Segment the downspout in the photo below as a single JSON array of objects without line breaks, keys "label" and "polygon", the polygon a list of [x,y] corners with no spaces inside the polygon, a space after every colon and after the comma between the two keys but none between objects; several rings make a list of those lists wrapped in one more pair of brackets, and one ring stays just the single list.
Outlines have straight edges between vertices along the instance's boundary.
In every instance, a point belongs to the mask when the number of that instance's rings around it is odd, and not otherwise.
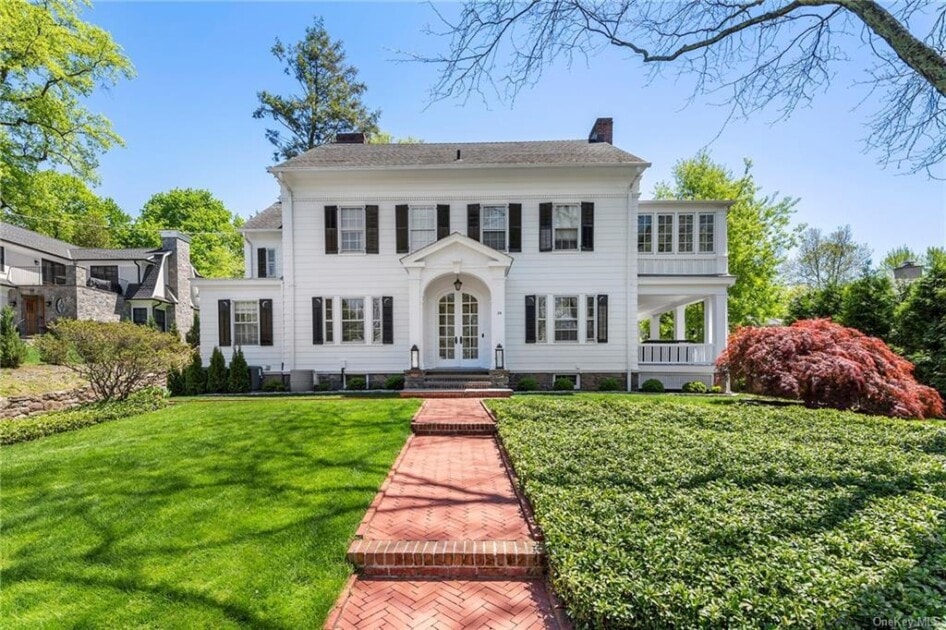
[{"label": "downspout", "polygon": [[280,172],[271,171],[281,185],[282,193],[281,197],[282,207],[282,258],[283,270],[282,293],[283,311],[282,315],[283,323],[282,345],[283,371],[295,369],[295,333],[294,318],[295,298],[294,263],[293,192],[286,180]]},{"label": "downspout", "polygon": [[[626,209],[627,219],[625,225],[626,265],[626,391],[631,392],[633,382],[632,371],[636,367],[636,362],[638,327],[637,317],[638,303],[638,295],[637,266],[638,260],[636,243],[637,239],[637,216],[640,206],[634,202],[641,195],[635,190],[644,172],[644,168],[638,168],[637,173],[628,186],[626,201]],[[632,217],[631,208],[636,209]]]}]

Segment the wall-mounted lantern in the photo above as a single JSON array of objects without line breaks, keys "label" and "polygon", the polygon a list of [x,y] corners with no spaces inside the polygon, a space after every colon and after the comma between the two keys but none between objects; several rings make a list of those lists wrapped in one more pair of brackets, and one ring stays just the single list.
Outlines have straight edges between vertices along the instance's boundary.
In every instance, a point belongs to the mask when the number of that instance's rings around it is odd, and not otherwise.
[{"label": "wall-mounted lantern", "polygon": [[420,362],[420,355],[418,347],[415,343],[410,350],[410,366],[412,370],[418,370]]},{"label": "wall-mounted lantern", "polygon": [[463,284],[458,275],[457,276],[453,284],[455,288],[455,290],[459,292],[461,290],[462,284]]},{"label": "wall-mounted lantern", "polygon": [[502,344],[497,344],[495,351],[495,361],[496,369],[500,370],[504,369],[504,350]]}]

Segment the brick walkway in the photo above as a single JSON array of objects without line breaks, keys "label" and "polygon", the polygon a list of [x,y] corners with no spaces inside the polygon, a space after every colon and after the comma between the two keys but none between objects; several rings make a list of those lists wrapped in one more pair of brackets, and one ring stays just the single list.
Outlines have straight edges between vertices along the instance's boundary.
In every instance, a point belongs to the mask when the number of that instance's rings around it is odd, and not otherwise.
[{"label": "brick walkway", "polygon": [[412,423],[416,434],[409,439],[357,531],[348,556],[360,571],[341,595],[327,621],[325,628],[492,628],[499,629],[568,627],[543,581],[544,555],[516,492],[493,433],[496,427],[478,399],[438,399],[426,400]]}]

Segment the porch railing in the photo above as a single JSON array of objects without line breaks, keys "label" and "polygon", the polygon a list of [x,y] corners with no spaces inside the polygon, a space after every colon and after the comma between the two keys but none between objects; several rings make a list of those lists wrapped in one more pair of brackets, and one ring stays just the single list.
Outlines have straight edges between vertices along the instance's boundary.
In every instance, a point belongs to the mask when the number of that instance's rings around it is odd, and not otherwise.
[{"label": "porch railing", "polygon": [[714,345],[707,343],[653,343],[645,342],[640,345],[638,353],[639,363],[646,364],[702,365],[711,364],[713,360]]}]

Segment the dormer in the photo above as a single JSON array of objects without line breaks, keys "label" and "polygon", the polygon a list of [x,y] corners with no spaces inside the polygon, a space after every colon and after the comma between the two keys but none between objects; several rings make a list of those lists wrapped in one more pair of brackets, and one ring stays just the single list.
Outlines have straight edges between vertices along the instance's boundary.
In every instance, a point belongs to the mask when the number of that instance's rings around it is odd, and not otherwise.
[{"label": "dormer", "polygon": [[244,236],[244,254],[245,278],[279,278],[283,275],[282,252],[282,212],[281,203],[278,201],[248,220],[241,229]]}]

